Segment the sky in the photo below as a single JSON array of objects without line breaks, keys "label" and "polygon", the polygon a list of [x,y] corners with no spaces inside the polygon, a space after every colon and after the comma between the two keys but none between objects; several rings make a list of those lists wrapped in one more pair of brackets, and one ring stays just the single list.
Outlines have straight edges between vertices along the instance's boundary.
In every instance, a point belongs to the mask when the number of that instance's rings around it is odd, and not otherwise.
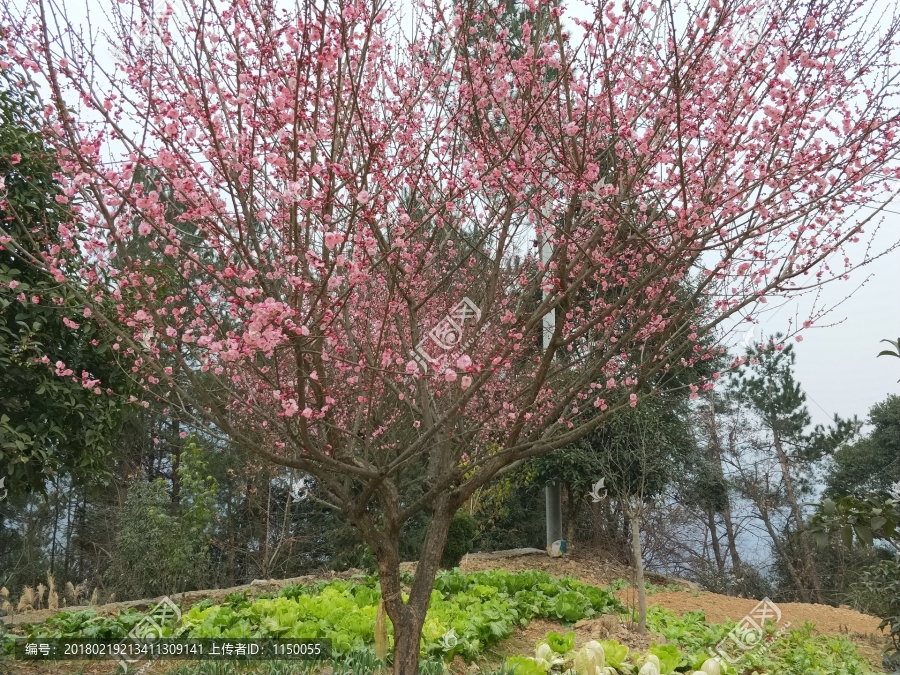
[{"label": "sky", "polygon": [[[900,338],[900,250],[895,250],[860,271],[839,286],[823,289],[823,295],[830,304],[838,304],[846,294],[863,284],[842,304],[834,310],[830,327],[814,328],[804,331],[804,341],[795,346],[797,358],[795,375],[807,395],[808,408],[814,423],[828,423],[836,412],[843,417],[857,415],[863,420],[871,406],[891,394],[900,395],[900,358],[876,357],[879,352],[891,346],[879,340]],[[900,215],[887,214],[885,226],[896,238],[900,233]]]},{"label": "sky", "polygon": [[[830,314],[817,325],[802,331],[803,342],[792,342],[796,356],[795,377],[807,396],[807,406],[813,424],[829,425],[836,413],[845,419],[855,415],[864,421],[871,406],[892,394],[900,396],[900,358],[877,357],[878,352],[891,347],[880,340],[900,338],[900,249],[896,249],[871,263],[851,273],[848,281],[841,280],[824,285],[816,302],[820,306],[833,308]],[[760,325],[754,328],[753,338],[786,331],[789,319],[802,322],[808,314],[812,297],[803,297],[786,303],[781,308],[762,318]],[[881,228],[873,238],[873,250],[886,250],[900,238],[900,206],[892,206],[898,213],[886,213]],[[736,330],[732,344],[745,336],[748,328]],[[861,259],[863,251],[858,247],[849,253]]]}]

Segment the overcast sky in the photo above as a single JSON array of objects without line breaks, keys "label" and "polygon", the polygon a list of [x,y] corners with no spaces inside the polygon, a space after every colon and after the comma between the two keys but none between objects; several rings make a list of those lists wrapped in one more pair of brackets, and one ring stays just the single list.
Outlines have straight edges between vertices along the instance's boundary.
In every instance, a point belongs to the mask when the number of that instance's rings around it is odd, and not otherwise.
[{"label": "overcast sky", "polygon": [[[882,339],[897,340],[900,336],[900,250],[895,250],[851,276],[849,281],[823,288],[823,296],[828,304],[834,305],[868,278],[867,282],[833,312],[828,323],[842,322],[835,326],[809,329],[803,332],[804,342],[794,345],[797,356],[796,377],[807,394],[809,411],[815,423],[827,423],[836,413],[844,417],[855,415],[864,418],[872,404],[884,400],[889,394],[900,394],[900,358],[876,357],[879,352],[890,347]],[[883,235],[878,238],[886,242],[891,234],[895,240],[900,234],[900,215],[886,214]],[[780,323],[780,315],[770,321],[774,324]],[[790,310],[786,307],[781,313],[787,315]]]}]

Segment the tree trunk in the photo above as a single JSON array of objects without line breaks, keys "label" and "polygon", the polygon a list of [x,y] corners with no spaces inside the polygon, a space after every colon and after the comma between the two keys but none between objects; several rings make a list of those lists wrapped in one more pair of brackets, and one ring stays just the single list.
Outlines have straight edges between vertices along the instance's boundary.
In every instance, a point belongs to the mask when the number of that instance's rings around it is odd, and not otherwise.
[{"label": "tree trunk", "polygon": [[647,614],[646,593],[644,582],[644,576],[642,556],[642,550],[640,538],[640,508],[634,508],[629,515],[630,516],[632,535],[632,551],[634,559],[635,573],[635,584],[637,589],[639,609],[639,617],[637,629],[638,633],[642,634],[646,633],[646,618]]},{"label": "tree trunk", "polygon": [[[710,389],[709,396],[710,405],[709,412],[709,425],[711,441],[712,457],[715,463],[718,478],[724,482],[724,471],[722,467],[723,456],[722,443],[718,433],[714,391]],[[732,569],[738,586],[740,589],[743,578],[740,558],[737,551],[735,534],[730,511],[730,500],[728,498],[722,511],[730,556],[732,561]],[[733,453],[734,438],[732,433],[729,440]]]},{"label": "tree trunk", "polygon": [[776,550],[781,556],[787,566],[789,574],[792,580],[796,585],[801,597],[802,601],[807,602],[809,601],[808,589],[804,587],[801,577],[795,566],[791,564],[790,558],[782,545],[778,536],[771,522],[767,509],[759,507],[761,518],[771,539]]},{"label": "tree trunk", "polygon": [[731,517],[730,506],[726,506],[722,513],[724,519],[729,551],[732,562],[732,568],[738,589],[743,589],[743,577],[742,564],[738,552],[736,544],[736,536]]},{"label": "tree trunk", "polygon": [[267,491],[267,498],[263,522],[261,523],[263,527],[263,539],[261,547],[261,558],[260,562],[261,574],[261,578],[268,579],[270,575],[269,562],[268,564],[269,554],[270,524],[271,500],[271,477],[266,473]]},{"label": "tree trunk", "polygon": [[593,535],[592,543],[595,548],[599,548],[601,544],[602,529],[601,502],[592,502],[591,509],[592,509]]},{"label": "tree trunk", "polygon": [[180,440],[180,420],[176,418],[173,423],[170,446],[172,449],[172,489],[171,498],[172,504],[176,506],[180,504],[180,498],[181,478],[179,472],[182,448],[182,444]]},{"label": "tree trunk", "polygon": [[711,542],[718,571],[721,576],[724,572],[724,562],[721,551],[715,519],[715,510],[711,504],[707,509],[707,522],[711,537]]},{"label": "tree trunk", "polygon": [[72,509],[74,501],[72,498],[71,491],[67,495],[67,509],[66,532],[66,537],[64,553],[64,567],[63,576],[64,580],[70,581],[69,572],[71,538],[73,526],[72,522],[73,518]]},{"label": "tree trunk", "polygon": [[51,549],[50,574],[53,575],[55,571],[55,558],[57,543],[57,538],[60,514],[59,502],[60,502],[59,475],[57,475],[55,483],[55,493],[54,497],[55,503],[55,513]]},{"label": "tree trunk", "polygon": [[798,529],[798,536],[803,569],[813,595],[819,604],[826,604],[822,590],[817,568],[808,539],[805,535],[805,521],[796,496],[790,471],[789,461],[776,426],[772,425],[774,443],[785,484],[785,492]]},{"label": "tree trunk", "polygon": [[402,523],[393,522],[385,513],[384,529],[378,532],[371,523],[362,524],[363,536],[376,552],[382,596],[385,609],[394,627],[394,652],[393,675],[415,675],[418,670],[421,635],[436,575],[454,510],[445,497],[439,497],[436,501],[431,519],[429,523],[408,602],[402,603],[400,576],[399,535]]},{"label": "tree trunk", "polygon": [[567,549],[574,548],[577,530],[577,521],[580,508],[580,500],[573,496],[571,489],[567,486],[566,489],[567,508],[566,519],[566,535],[565,537]]}]

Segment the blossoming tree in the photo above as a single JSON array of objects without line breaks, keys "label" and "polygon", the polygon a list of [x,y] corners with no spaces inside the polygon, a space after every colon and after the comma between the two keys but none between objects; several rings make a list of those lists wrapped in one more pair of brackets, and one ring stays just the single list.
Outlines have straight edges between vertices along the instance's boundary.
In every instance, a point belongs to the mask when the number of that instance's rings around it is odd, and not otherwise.
[{"label": "blossoming tree", "polygon": [[[386,610],[395,628],[394,672],[415,673],[424,615],[452,514],[476,489],[524,461],[582,438],[622,406],[636,406],[674,363],[686,368],[713,355],[707,337],[731,315],[754,316],[758,305],[842,276],[858,263],[846,249],[878,217],[894,190],[898,88],[889,61],[899,26],[866,15],[855,0],[787,0],[767,9],[747,0],[603,3],[569,14],[557,0],[528,0],[511,15],[506,1],[390,3],[386,0],[300,0],[288,9],[271,0],[195,0],[158,12],[143,0],[110,3],[108,45],[95,44],[96,32],[81,32],[51,0],[25,4],[6,0],[1,68],[20,70],[48,93],[46,115],[73,220],[59,227],[60,244],[31,261],[65,284],[114,332],[121,361],[147,394],[200,413],[197,424],[276,464],[314,475],[326,502],[342,512],[376,553]],[[408,603],[401,599],[397,545],[402,524],[424,509],[431,518]],[[163,264],[184,277],[177,285],[157,271]],[[694,300],[673,302],[688,287]]]}]

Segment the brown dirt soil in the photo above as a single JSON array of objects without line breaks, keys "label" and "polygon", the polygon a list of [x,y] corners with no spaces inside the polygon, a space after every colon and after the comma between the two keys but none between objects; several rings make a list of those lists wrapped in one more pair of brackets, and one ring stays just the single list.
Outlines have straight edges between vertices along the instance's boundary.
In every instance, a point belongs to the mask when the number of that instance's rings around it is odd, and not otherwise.
[{"label": "brown dirt soil", "polygon": [[[797,603],[777,603],[777,607],[782,613],[781,622],[789,622],[794,626],[801,626],[806,620],[814,623],[818,632],[831,635],[845,634],[866,635],[879,635],[878,627],[879,619],[848,608],[837,608],[825,605]],[[722,623],[728,620],[738,621],[749,613],[757,605],[758,601],[731,597],[708,592],[677,591],[656,593],[648,597],[648,604],[658,604],[679,614],[690,611],[703,610],[709,623]],[[621,591],[616,594],[621,601],[630,603],[632,593]]]}]

